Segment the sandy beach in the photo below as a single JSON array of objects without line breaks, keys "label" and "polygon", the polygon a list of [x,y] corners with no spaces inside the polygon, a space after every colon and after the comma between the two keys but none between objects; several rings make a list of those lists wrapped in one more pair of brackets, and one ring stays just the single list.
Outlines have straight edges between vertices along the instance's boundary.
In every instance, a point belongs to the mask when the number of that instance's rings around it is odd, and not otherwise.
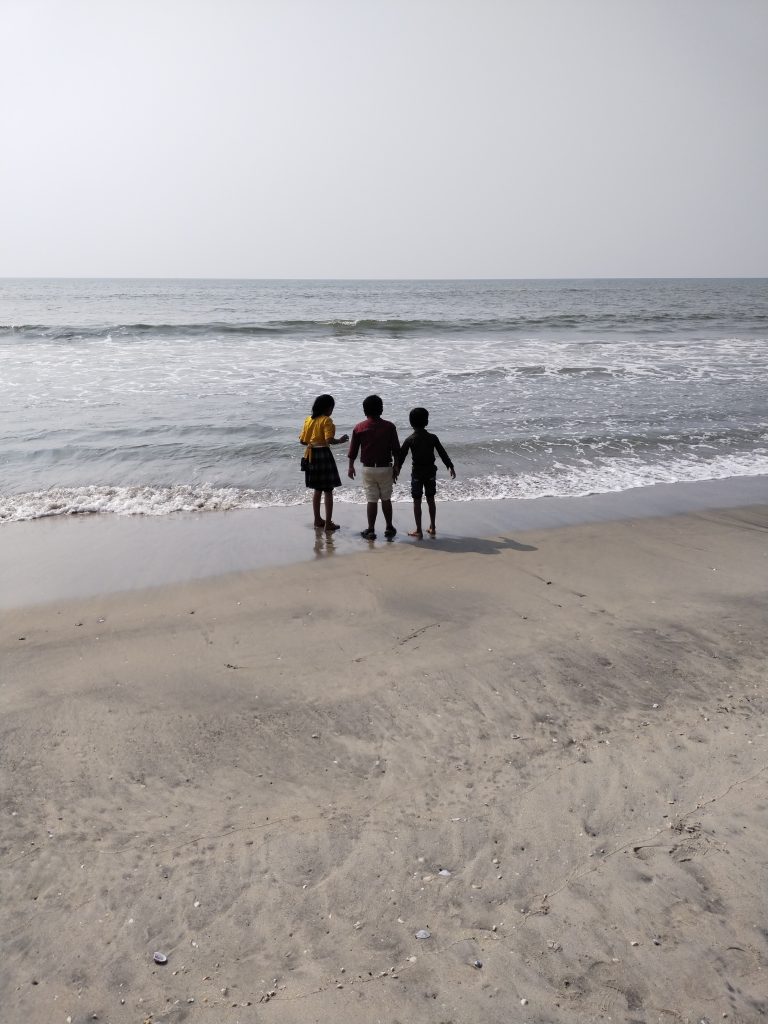
[{"label": "sandy beach", "polygon": [[0,1024],[768,1024],[768,1],[720,2],[275,2],[0,2],[3,35],[0,287]]},{"label": "sandy beach", "polygon": [[758,1022],[768,1013],[766,633],[768,504],[670,516],[562,526],[433,545],[407,544],[108,595],[69,598],[4,610],[0,617],[0,850],[2,854],[2,1020],[14,1024],[109,1022],[423,1022],[445,1024],[532,1022]]}]

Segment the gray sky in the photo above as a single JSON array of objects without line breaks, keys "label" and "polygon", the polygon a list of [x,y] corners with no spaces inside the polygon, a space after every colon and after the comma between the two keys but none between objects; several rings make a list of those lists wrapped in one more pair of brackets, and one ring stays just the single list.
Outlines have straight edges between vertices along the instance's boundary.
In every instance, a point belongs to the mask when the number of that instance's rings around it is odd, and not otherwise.
[{"label": "gray sky", "polygon": [[768,275],[768,0],[0,0],[0,276],[472,277]]}]

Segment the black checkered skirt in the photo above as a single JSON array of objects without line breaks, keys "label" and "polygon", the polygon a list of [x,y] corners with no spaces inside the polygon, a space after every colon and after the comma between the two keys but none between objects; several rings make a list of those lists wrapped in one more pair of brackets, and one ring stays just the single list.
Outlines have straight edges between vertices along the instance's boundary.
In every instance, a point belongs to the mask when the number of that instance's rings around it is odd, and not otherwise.
[{"label": "black checkered skirt", "polygon": [[341,481],[333,454],[329,448],[313,448],[311,454],[311,460],[305,473],[306,487],[316,490],[328,491],[341,486]]}]

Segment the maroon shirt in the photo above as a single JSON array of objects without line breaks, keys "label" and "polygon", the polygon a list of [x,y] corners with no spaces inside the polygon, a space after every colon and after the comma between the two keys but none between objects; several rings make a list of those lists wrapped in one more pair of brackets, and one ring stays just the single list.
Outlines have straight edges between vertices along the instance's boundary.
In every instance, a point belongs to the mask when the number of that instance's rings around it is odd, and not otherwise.
[{"label": "maroon shirt", "polygon": [[352,434],[348,456],[353,462],[359,451],[362,464],[369,467],[378,466],[390,466],[394,460],[396,464],[399,457],[400,447],[396,428],[394,424],[383,419],[369,417],[354,427]]}]

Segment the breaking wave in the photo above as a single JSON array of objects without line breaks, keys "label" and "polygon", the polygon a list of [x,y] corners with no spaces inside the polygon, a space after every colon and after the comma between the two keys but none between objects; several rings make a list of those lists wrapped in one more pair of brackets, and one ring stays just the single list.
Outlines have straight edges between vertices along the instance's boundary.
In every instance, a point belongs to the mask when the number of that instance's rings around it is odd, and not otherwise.
[{"label": "breaking wave", "polygon": [[[489,475],[454,481],[442,480],[438,483],[440,500],[457,501],[575,497],[620,491],[652,485],[724,479],[732,477],[768,475],[768,449],[760,449],[754,452],[715,457],[707,460],[681,456],[664,462],[647,463],[635,458],[613,458],[600,460],[589,466],[563,467],[545,472]],[[176,513],[196,513],[297,505],[306,501],[306,489],[256,489],[183,484],[163,486],[108,486],[58,487],[12,495],[0,495],[0,522],[15,522],[55,516],[101,514],[160,516]],[[337,501],[360,504],[363,500],[361,488],[345,488],[335,494]],[[395,500],[410,500],[407,487],[398,483],[394,496]]]}]

